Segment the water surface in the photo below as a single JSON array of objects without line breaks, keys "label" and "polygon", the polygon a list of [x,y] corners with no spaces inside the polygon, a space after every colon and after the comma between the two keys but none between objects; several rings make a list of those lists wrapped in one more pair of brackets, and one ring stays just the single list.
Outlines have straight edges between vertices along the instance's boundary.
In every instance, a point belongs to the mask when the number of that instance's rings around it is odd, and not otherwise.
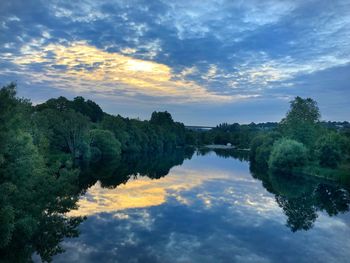
[{"label": "water surface", "polygon": [[[63,247],[67,252],[55,256],[53,262],[201,262],[349,262],[350,254],[350,230],[349,195],[348,191],[338,186],[324,182],[304,179],[295,180],[277,179],[250,174],[248,162],[223,154],[217,155],[213,151],[204,155],[196,153],[189,159],[172,163],[159,174],[149,171],[137,176],[127,176],[123,183],[109,184],[100,180],[93,184],[81,198],[79,202],[80,208],[70,212],[70,216],[83,215],[88,217],[80,226],[81,233],[79,237],[64,240]],[[156,165],[154,161],[148,165]],[[139,174],[136,169],[133,174]]]}]

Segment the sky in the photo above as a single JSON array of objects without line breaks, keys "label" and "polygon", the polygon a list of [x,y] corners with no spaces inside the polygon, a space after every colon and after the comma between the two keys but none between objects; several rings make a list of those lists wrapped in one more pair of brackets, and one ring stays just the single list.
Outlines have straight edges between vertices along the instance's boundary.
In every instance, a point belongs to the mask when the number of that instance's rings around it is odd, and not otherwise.
[{"label": "sky", "polygon": [[172,114],[174,119],[189,125],[215,125],[219,123],[279,121],[285,114],[294,96],[311,97],[318,102],[323,120],[350,120],[350,0],[264,0],[214,0],[210,1],[200,0],[149,0],[111,1],[103,0],[69,1],[10,0],[0,2],[0,86],[16,81],[19,96],[29,98],[35,105],[53,97],[64,96],[71,99],[78,95],[95,101],[108,113],[149,120],[151,112],[167,110]]}]

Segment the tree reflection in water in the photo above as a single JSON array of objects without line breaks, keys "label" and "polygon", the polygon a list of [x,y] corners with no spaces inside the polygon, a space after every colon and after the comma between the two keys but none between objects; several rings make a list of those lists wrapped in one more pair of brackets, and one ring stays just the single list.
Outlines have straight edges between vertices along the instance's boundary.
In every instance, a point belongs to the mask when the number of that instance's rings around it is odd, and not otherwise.
[{"label": "tree reflection in water", "polygon": [[308,230],[312,228],[318,216],[317,212],[321,211],[325,212],[330,216],[332,216],[349,211],[350,198],[349,193],[349,189],[336,183],[316,178],[308,178],[304,176],[289,176],[278,174],[274,174],[266,172],[259,173],[259,167],[253,165],[249,166],[253,177],[261,180],[263,185],[269,192],[274,194],[278,205],[283,209],[284,213],[287,217],[287,221],[286,225],[294,232],[301,230]]},{"label": "tree reflection in water", "polygon": [[[77,179],[74,172],[66,172],[67,178],[65,178],[64,170],[57,180],[53,178],[50,182],[39,183],[33,186],[33,181],[27,182],[29,186],[24,186],[20,189],[34,188],[38,191],[19,192],[11,185],[1,185],[0,198],[1,209],[0,214],[0,263],[30,262],[32,254],[36,254],[43,261],[51,262],[53,256],[64,251],[60,245],[64,238],[75,237],[79,235],[78,226],[86,218],[66,216],[66,213],[75,208],[79,195],[83,194],[89,187],[100,181],[102,187],[114,188],[121,184],[125,184],[131,177],[146,176],[152,179],[158,179],[167,175],[173,166],[182,164],[184,160],[192,157],[194,149],[185,148],[170,152],[166,152],[161,155],[154,154],[142,155],[126,155],[119,159],[106,161],[102,160],[91,165],[79,164],[81,171]],[[15,213],[20,214],[22,219],[18,220],[15,226],[11,223]],[[11,201],[12,207],[4,205],[9,197]],[[23,198],[27,199],[26,207],[23,207]]]}]

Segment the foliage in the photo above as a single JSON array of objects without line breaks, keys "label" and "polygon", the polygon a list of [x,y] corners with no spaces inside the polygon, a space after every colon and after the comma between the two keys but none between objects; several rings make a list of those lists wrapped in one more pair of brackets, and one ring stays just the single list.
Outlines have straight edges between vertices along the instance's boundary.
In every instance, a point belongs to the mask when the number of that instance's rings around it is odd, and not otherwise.
[{"label": "foliage", "polygon": [[293,168],[302,166],[306,163],[307,157],[307,148],[301,143],[294,140],[288,139],[281,139],[274,143],[269,160],[268,165],[272,172],[279,173],[277,172],[288,174],[292,173]]},{"label": "foliage", "polygon": [[272,133],[263,134],[256,136],[252,141],[250,147],[250,159],[252,166],[262,171],[266,171],[268,168],[268,162],[272,148],[274,142],[280,138],[280,134],[276,132],[270,132]]},{"label": "foliage", "polygon": [[341,136],[341,135],[334,132],[331,132],[326,134],[319,138],[316,144],[316,151],[317,155],[320,165],[324,167],[337,168],[341,161],[343,157],[342,154],[346,148],[347,140]]},{"label": "foliage", "polygon": [[320,112],[316,102],[310,98],[304,99],[300,97],[296,97],[291,103],[290,109],[287,113],[286,117],[281,121],[280,126],[282,132],[285,136],[298,141],[308,146],[313,146],[316,139],[319,127]]},{"label": "foliage", "polygon": [[[143,121],[105,114],[97,104],[78,96],[72,101],[62,97],[51,99],[44,103],[33,107],[30,102],[16,97],[16,84],[10,84],[0,90],[0,217],[0,258],[7,258],[7,262],[25,262],[33,251],[37,251],[43,260],[49,261],[51,256],[62,251],[59,244],[65,236],[73,236],[77,234],[76,228],[82,218],[67,218],[63,215],[75,206],[79,194],[78,179],[82,163],[87,164],[101,160],[110,162],[110,167],[119,162],[122,153],[147,154],[161,154],[174,149],[179,146],[185,146],[188,137],[184,124],[173,121],[169,112],[154,112],[150,121]],[[170,167],[164,163],[159,172],[151,176],[157,177],[164,175]],[[113,180],[120,182],[124,180],[117,175]],[[106,167],[100,166],[99,171],[107,172]],[[18,252],[15,256],[13,250]]]},{"label": "foliage", "polygon": [[90,100],[85,101],[84,97],[79,96],[70,101],[64,97],[61,96],[56,99],[49,99],[46,103],[40,104],[35,107],[36,111],[42,111],[48,109],[59,111],[73,110],[89,118],[93,122],[98,122],[102,120],[103,116],[103,112],[101,108],[94,102]]},{"label": "foliage", "polygon": [[151,116],[150,123],[156,125],[161,125],[163,126],[172,125],[174,122],[172,118],[171,114],[166,111],[164,112],[153,112]]},{"label": "foliage", "polygon": [[[15,85],[12,84],[0,90],[0,117],[1,121],[0,140],[1,144],[0,151],[1,160],[0,165],[0,241],[0,257],[7,260],[4,262],[26,262],[28,257],[34,252],[46,247],[46,251],[59,250],[59,243],[65,236],[75,232],[75,228],[68,229],[64,227],[71,221],[62,214],[74,207],[77,199],[75,183],[78,175],[74,169],[53,164],[48,165],[35,143],[33,131],[38,129],[33,129],[32,117],[33,113],[31,106],[27,101],[16,98]],[[46,232],[41,232],[41,228],[46,221],[55,217],[60,222],[61,226]],[[40,238],[51,236],[57,237],[48,247],[46,243],[40,244]],[[16,250],[16,254],[11,253]]]},{"label": "foliage", "polygon": [[98,156],[103,159],[116,158],[120,155],[121,151],[121,146],[120,142],[116,139],[113,133],[107,130],[94,129],[89,131],[90,142],[90,146],[94,148],[95,148],[99,149],[94,152],[99,152],[101,156]]}]

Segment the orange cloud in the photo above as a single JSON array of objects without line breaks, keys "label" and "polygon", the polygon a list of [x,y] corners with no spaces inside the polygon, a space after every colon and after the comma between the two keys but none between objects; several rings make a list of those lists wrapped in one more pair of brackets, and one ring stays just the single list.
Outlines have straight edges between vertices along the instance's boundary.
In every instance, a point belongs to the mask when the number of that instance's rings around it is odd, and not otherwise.
[{"label": "orange cloud", "polygon": [[112,53],[99,49],[84,42],[80,41],[67,46],[56,44],[50,44],[38,50],[24,49],[24,54],[20,57],[14,58],[13,62],[25,68],[26,66],[37,63],[42,63],[45,72],[31,72],[33,82],[38,81],[48,81],[52,82],[59,88],[73,89],[76,91],[92,91],[103,94],[113,95],[113,93],[123,92],[128,95],[141,94],[156,97],[169,97],[178,102],[196,101],[228,102],[237,99],[245,98],[245,96],[234,96],[216,94],[201,86],[195,82],[186,80],[182,77],[173,74],[172,69],[167,65],[152,61],[137,59],[127,55],[119,53]]}]

